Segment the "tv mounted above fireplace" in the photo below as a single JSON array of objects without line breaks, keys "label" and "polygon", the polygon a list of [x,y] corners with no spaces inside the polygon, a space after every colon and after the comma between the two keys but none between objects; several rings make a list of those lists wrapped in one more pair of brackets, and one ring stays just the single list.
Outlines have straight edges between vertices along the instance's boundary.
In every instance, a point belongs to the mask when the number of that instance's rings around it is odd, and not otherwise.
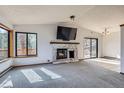
[{"label": "tv mounted above fireplace", "polygon": [[58,26],[57,29],[57,39],[65,40],[69,41],[70,40],[75,40],[76,39],[77,29],[78,28],[74,28],[68,27]]}]

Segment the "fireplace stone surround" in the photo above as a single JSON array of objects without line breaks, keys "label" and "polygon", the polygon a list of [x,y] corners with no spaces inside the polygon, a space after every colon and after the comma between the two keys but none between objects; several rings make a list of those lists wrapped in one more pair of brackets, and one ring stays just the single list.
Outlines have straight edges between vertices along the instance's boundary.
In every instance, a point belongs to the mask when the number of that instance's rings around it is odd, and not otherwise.
[{"label": "fireplace stone surround", "polygon": [[[78,43],[77,42],[73,43],[75,42],[70,43],[69,41],[69,43],[65,42],[60,42],[62,43],[58,42],[60,43],[55,42],[57,43],[52,43],[52,47],[53,53],[52,52],[53,56],[53,64],[64,63],[76,62],[79,61],[78,58],[78,48],[77,50]],[[60,57],[58,57],[59,54]]]}]

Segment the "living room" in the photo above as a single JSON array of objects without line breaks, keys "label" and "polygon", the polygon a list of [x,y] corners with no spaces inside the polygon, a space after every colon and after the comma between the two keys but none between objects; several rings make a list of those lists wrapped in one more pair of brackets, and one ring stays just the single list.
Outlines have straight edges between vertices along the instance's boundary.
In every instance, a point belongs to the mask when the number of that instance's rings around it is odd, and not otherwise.
[{"label": "living room", "polygon": [[[40,5],[29,5],[31,6],[26,5],[18,6],[19,5],[11,6],[5,5],[0,7],[0,22],[1,34],[5,33],[5,37],[1,35],[1,43],[3,50],[1,48],[0,65],[0,71],[1,75],[0,82],[0,87],[22,88],[39,87],[79,87],[77,88],[84,87],[123,87],[124,83],[120,81],[115,81],[114,82],[114,78],[118,79],[118,77],[123,78],[123,60],[120,65],[120,60],[123,55],[124,54],[119,52],[124,50],[120,48],[121,43],[123,45],[122,39],[123,39],[123,24],[123,20],[124,13],[123,15],[124,6],[112,6],[106,5],[102,6],[88,5],[74,5],[76,6],[70,5],[58,6],[54,5],[52,6],[48,5],[44,6]],[[109,77],[109,75],[113,75],[117,77],[114,77]],[[107,76],[103,78],[98,78],[104,76],[104,74]],[[78,80],[74,81],[76,77]],[[6,53],[2,52],[6,50]],[[106,14],[101,14],[104,12]],[[109,80],[113,79],[112,81]]]}]

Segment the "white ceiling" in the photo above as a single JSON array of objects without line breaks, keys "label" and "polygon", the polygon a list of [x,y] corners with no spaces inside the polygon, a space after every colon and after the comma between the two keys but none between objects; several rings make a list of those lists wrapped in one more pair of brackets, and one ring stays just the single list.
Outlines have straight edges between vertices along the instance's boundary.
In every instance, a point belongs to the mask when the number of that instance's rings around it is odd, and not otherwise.
[{"label": "white ceiling", "polygon": [[70,22],[69,16],[71,15],[75,15],[76,17],[75,23],[79,25],[80,26],[99,32],[100,32],[104,31],[105,27],[109,28],[109,30],[114,32],[115,31],[119,31],[119,25],[124,23],[124,6],[120,6],[116,5],[112,6],[113,5],[106,6],[108,5],[103,6],[87,5],[66,5],[58,5],[49,6],[51,5],[46,6],[42,5],[24,5],[18,6],[20,5],[13,6],[9,6],[5,5],[7,6],[0,6],[0,15],[3,16],[9,21],[13,24],[49,24],[61,22]]}]

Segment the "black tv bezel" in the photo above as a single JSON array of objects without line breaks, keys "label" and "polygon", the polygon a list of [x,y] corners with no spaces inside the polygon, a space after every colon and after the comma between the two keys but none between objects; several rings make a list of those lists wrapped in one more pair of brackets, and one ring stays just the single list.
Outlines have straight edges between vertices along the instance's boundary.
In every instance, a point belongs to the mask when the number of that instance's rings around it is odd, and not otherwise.
[{"label": "black tv bezel", "polygon": [[[57,35],[56,39],[64,40],[65,41],[76,40],[77,32],[77,28],[68,27],[62,26],[57,26]],[[76,33],[75,34],[74,39],[73,39],[67,38],[69,39],[58,38],[59,29],[58,31],[58,29],[59,27],[64,28],[76,29]]]}]

